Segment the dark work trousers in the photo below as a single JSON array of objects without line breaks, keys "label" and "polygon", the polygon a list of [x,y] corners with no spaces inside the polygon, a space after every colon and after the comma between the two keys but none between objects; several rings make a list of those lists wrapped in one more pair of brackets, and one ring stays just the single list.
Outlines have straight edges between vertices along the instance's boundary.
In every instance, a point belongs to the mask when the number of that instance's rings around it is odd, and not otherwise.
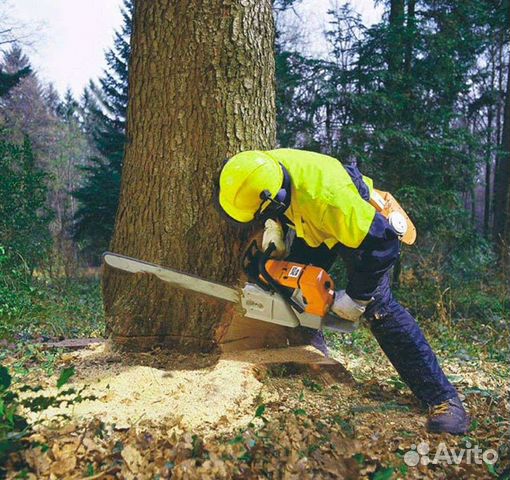
[{"label": "dark work trousers", "polygon": [[[389,270],[380,280],[374,295],[374,300],[368,305],[365,315],[373,334],[384,352],[402,379],[407,384],[418,399],[425,405],[435,405],[457,396],[456,390],[448,380],[441,368],[435,355],[413,316],[395,300],[391,291]],[[315,248],[309,247],[302,239],[296,238],[292,244],[291,252],[287,260],[314,265],[329,270],[339,254],[343,260],[349,273],[352,256],[356,250],[345,248],[340,246],[331,250],[325,245]]]}]

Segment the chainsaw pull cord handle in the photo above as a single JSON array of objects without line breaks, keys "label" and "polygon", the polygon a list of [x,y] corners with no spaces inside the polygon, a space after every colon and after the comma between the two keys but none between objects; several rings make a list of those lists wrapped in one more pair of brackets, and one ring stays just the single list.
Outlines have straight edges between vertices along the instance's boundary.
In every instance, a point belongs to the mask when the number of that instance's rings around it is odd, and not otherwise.
[{"label": "chainsaw pull cord handle", "polygon": [[273,289],[276,292],[284,298],[298,313],[304,313],[304,308],[296,302],[286,290],[274,280],[268,272],[266,268],[266,263],[270,258],[271,254],[276,250],[275,244],[271,242],[268,247],[259,258],[259,263],[258,265],[260,273],[264,279]]}]

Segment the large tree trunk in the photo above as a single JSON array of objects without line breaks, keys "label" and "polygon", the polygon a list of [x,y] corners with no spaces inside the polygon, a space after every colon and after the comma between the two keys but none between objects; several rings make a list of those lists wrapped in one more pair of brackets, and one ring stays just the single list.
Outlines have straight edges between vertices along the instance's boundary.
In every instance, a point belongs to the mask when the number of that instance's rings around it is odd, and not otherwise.
[{"label": "large tree trunk", "polygon": [[[209,279],[235,285],[239,278],[240,251],[243,243],[241,232],[225,224],[213,206],[213,187],[224,159],[242,150],[272,148],[275,142],[274,57],[274,30],[271,0],[152,0],[137,2],[134,13],[126,148],[119,208],[111,247],[113,251],[160,264]],[[232,321],[236,311],[222,302],[174,289],[153,277],[130,275],[107,269],[104,280],[104,294],[108,331],[115,344],[141,350],[160,343],[183,350],[209,351],[222,342],[238,348],[286,345],[289,330],[262,322],[240,320]]]}]

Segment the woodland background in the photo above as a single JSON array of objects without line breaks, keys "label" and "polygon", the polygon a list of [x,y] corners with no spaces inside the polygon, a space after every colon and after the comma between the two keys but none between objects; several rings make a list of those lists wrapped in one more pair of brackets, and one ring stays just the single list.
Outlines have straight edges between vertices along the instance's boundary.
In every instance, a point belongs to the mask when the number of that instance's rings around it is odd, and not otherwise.
[{"label": "woodland background", "polygon": [[[418,244],[405,250],[393,276],[396,295],[417,318],[441,358],[476,366],[504,379],[509,357],[510,153],[510,6],[508,0],[379,0],[385,11],[381,21],[366,28],[352,3],[332,3],[327,30],[322,33],[329,52],[319,57],[304,53],[299,22],[288,21],[296,0],[281,0],[273,5],[277,29],[275,54],[277,131],[277,146],[308,149],[330,154],[346,164],[356,162],[363,173],[373,178],[376,186],[393,193],[414,219],[418,232]],[[98,268],[112,236],[119,196],[126,135],[132,0],[124,0],[123,24],[106,56],[108,66],[100,80],[91,82],[78,99],[69,90],[62,99],[52,85],[42,82],[30,64],[23,38],[17,38],[12,25],[0,25],[0,297],[0,336],[5,344],[19,349],[14,364],[7,348],[0,353],[1,360],[8,359],[21,383],[35,363],[53,374],[58,357],[36,346],[38,342],[68,338],[105,336],[105,325]],[[364,328],[351,336],[328,336],[331,349],[377,362],[378,349]],[[479,389],[474,393],[497,404],[503,392]],[[405,386],[391,374],[387,382],[399,391]],[[333,271],[340,285],[344,278],[340,264]],[[490,426],[503,421],[498,412],[492,412]]]},{"label": "woodland background", "polygon": [[[381,21],[367,29],[351,4],[338,4],[329,11],[329,29],[323,33],[330,51],[323,59],[301,54],[299,25],[284,20],[294,1],[275,4],[278,31],[276,41],[277,145],[320,151],[335,156],[345,163],[354,162],[382,188],[392,191],[409,211],[419,230],[418,247],[404,251],[402,264],[395,277],[416,313],[426,319],[443,315],[454,318],[468,317],[493,327],[508,314],[508,299],[505,295],[504,264],[508,256],[510,163],[509,156],[509,2],[496,0],[455,2],[445,1],[384,1],[385,13]],[[8,24],[0,29],[2,51],[0,117],[1,134],[0,225],[0,327],[3,335],[67,335],[101,333],[96,271],[101,253],[108,248],[118,203],[125,137],[132,2],[124,2],[124,22],[106,56],[108,67],[99,81],[91,82],[78,100],[68,91],[62,99],[52,86],[42,83]],[[73,319],[77,311],[88,319],[77,325]]]}]

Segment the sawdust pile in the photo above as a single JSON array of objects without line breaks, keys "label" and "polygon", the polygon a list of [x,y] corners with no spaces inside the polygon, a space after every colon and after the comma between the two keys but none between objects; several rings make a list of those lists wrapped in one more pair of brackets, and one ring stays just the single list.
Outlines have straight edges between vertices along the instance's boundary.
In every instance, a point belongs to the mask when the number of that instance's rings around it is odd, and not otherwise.
[{"label": "sawdust pile", "polygon": [[117,429],[127,428],[143,420],[180,425],[184,428],[209,428],[216,424],[233,425],[242,424],[248,421],[254,398],[263,386],[250,371],[249,362],[232,361],[204,356],[192,359],[166,355],[156,352],[151,354],[123,355],[111,352],[106,345],[100,345],[92,349],[66,355],[65,360],[74,365],[78,373],[73,382],[73,386],[87,385],[86,394],[92,395],[98,399],[58,409],[49,409],[46,414],[48,418],[61,414],[66,414],[77,420],[86,420],[96,417],[107,423],[114,424]]},{"label": "sawdust pile", "polygon": [[159,423],[174,424],[177,428],[203,432],[232,430],[248,423],[253,416],[257,404],[270,401],[271,397],[258,378],[258,369],[266,363],[276,362],[317,363],[324,357],[312,347],[295,348],[227,353],[220,356],[203,355],[187,356],[159,351],[143,354],[121,354],[112,352],[104,343],[76,353],[64,355],[63,360],[75,366],[78,375],[73,379],[73,387],[88,385],[84,395],[92,395],[97,399],[61,408],[49,408],[44,415],[49,419],[64,414],[76,420],[88,420],[95,417],[120,429],[128,428],[143,420]]}]

